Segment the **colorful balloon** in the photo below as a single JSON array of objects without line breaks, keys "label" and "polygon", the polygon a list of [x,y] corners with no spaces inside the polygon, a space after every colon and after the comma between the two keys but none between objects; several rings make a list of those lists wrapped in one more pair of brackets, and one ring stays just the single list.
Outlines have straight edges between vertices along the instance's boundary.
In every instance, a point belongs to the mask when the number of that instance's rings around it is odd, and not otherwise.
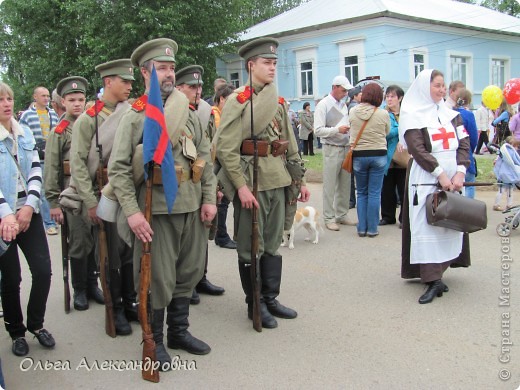
[{"label": "colorful balloon", "polygon": [[514,78],[505,83],[503,93],[504,97],[508,104],[512,105],[518,103],[520,100],[520,78]]},{"label": "colorful balloon", "polygon": [[494,85],[489,85],[483,90],[482,95],[482,100],[486,107],[492,110],[498,109],[503,100],[502,90],[498,87]]}]

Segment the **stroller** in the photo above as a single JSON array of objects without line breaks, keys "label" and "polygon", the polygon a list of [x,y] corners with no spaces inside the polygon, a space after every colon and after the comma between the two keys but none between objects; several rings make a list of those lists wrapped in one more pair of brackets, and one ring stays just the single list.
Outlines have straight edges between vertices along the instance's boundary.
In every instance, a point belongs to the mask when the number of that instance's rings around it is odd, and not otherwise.
[{"label": "stroller", "polygon": [[[508,143],[504,143],[500,148],[494,170],[496,176],[500,186],[516,186],[517,189],[520,189],[520,156],[514,147]],[[512,229],[517,229],[520,223],[520,205],[509,207],[505,210],[502,213],[507,215],[504,222],[498,224],[496,230],[498,235],[503,237],[510,236]]]}]

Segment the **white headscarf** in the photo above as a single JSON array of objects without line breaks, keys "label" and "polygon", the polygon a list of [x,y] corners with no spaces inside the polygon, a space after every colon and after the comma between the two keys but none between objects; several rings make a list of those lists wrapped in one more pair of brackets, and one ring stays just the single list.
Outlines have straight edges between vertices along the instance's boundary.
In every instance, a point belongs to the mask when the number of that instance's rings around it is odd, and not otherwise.
[{"label": "white headscarf", "polygon": [[440,124],[445,125],[458,115],[456,111],[449,109],[442,100],[436,103],[431,97],[430,90],[430,80],[433,69],[424,69],[416,78],[405,95],[401,105],[399,121],[399,142],[405,146],[404,135],[407,130],[412,129],[419,129],[427,127],[438,127]]}]

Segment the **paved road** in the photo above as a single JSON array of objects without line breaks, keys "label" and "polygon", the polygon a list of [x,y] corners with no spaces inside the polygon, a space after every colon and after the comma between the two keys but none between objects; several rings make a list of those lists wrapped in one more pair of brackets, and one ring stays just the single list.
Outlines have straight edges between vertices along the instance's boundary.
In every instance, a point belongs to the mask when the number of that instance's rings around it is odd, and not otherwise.
[{"label": "paved road", "polygon": [[[201,357],[182,352],[177,356],[188,368],[162,374],[160,385],[142,382],[139,371],[101,370],[102,362],[130,362],[140,358],[140,328],[134,323],[132,336],[111,338],[104,335],[104,309],[93,302],[89,311],[64,314],[62,307],[62,291],[59,237],[50,237],[54,273],[45,326],[54,334],[57,344],[54,351],[43,350],[34,339],[29,340],[31,360],[23,361],[28,371],[20,370],[22,359],[12,355],[10,339],[4,331],[0,339],[0,354],[9,389],[65,388],[76,389],[174,388],[181,389],[209,388],[322,389],[516,389],[520,383],[520,320],[518,316],[520,301],[520,250],[520,232],[513,231],[510,245],[503,244],[495,232],[496,225],[504,220],[503,215],[490,209],[495,192],[478,192],[478,197],[488,203],[489,229],[471,235],[473,264],[470,269],[448,270],[444,277],[451,291],[427,306],[416,303],[424,288],[418,281],[403,281],[400,277],[400,230],[395,226],[383,226],[377,239],[358,238],[354,227],[343,226],[340,232],[325,231],[317,246],[304,242],[304,230],[297,232],[294,250],[280,249],[284,259],[284,274],[280,301],[298,310],[299,316],[294,320],[280,320],[278,329],[256,333],[246,315],[246,308],[238,276],[236,252],[210,245],[209,280],[227,289],[223,297],[202,296],[201,304],[191,308],[191,332],[211,345],[212,353]],[[321,184],[311,184],[312,198],[310,204],[321,209]],[[509,306],[499,306],[502,284],[510,283]],[[61,361],[69,370],[46,370],[36,366],[38,362],[58,365]],[[30,279],[24,262],[23,300],[27,299],[27,289]],[[511,377],[507,382],[499,379],[499,370],[509,370]],[[514,262],[501,262],[502,253],[507,250]],[[509,276],[501,273],[502,266],[510,265]],[[505,364],[499,361],[502,347],[511,349],[502,354]]]}]

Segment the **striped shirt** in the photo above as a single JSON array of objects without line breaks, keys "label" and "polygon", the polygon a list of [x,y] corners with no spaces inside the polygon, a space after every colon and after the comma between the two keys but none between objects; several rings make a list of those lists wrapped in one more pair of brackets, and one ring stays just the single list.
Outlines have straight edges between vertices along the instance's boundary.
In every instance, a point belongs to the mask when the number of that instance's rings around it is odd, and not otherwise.
[{"label": "striped shirt", "polygon": [[31,130],[35,138],[36,142],[43,140],[46,140],[48,134],[48,130],[56,126],[58,122],[58,117],[54,110],[48,108],[49,121],[49,125],[47,129],[47,134],[44,134],[41,127],[40,118],[34,105],[33,105],[23,113],[19,121],[20,125],[28,126]]}]

